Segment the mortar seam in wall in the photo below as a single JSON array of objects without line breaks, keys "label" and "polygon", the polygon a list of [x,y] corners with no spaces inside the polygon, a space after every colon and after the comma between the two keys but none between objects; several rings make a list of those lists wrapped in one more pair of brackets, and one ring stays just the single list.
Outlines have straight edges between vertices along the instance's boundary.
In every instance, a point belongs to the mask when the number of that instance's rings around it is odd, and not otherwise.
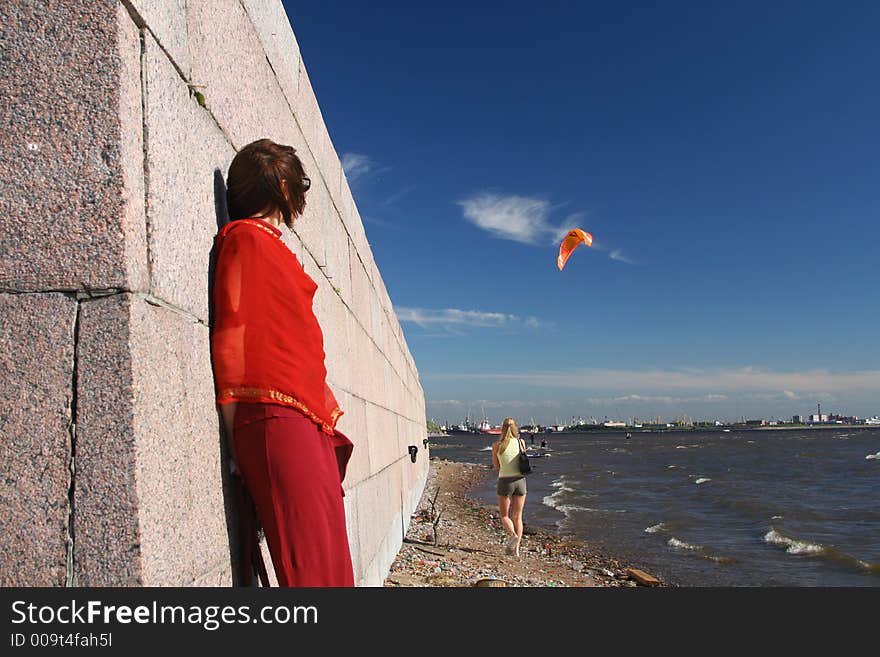
[{"label": "mortar seam in wall", "polygon": [[25,295],[61,294],[66,296],[71,295],[78,295],[77,298],[94,298],[113,295],[131,291],[124,288],[52,288],[29,290],[22,290],[11,288],[0,288],[0,294]]},{"label": "mortar seam in wall", "polygon": [[173,305],[149,293],[135,292],[133,294],[148,304],[157,307],[163,308],[183,317],[194,323],[203,325],[207,328],[209,326],[207,322],[201,319],[197,316],[183,309]]},{"label": "mortar seam in wall", "polygon": [[404,460],[410,460],[409,454],[406,454],[391,462],[377,471],[373,473],[368,477],[358,482],[351,490],[377,477],[387,470],[397,465]]},{"label": "mortar seam in wall", "polygon": [[31,295],[58,294],[74,298],[80,303],[85,303],[110,297],[129,294],[137,297],[151,305],[164,308],[193,322],[208,327],[207,322],[187,311],[177,307],[149,293],[123,288],[101,288],[71,289],[51,289],[35,291],[25,291],[0,288],[0,294],[7,294],[20,296]]},{"label": "mortar seam in wall", "polygon": [[150,176],[148,155],[149,141],[149,135],[147,115],[147,104],[148,85],[146,61],[146,27],[139,29],[141,98],[143,178],[144,190],[144,209],[145,241],[147,265],[147,290],[152,291],[153,282],[152,235],[152,227],[150,207]]},{"label": "mortar seam in wall", "polygon": [[70,482],[68,486],[68,520],[66,536],[66,566],[65,587],[74,587],[78,586],[75,570],[75,548],[76,544],[75,525],[76,460],[77,427],[78,377],[78,365],[79,333],[81,302],[77,299],[73,327],[73,353],[71,383],[70,418],[68,428],[70,439],[69,464]]},{"label": "mortar seam in wall", "polygon": [[354,398],[373,405],[384,410],[388,411],[394,415],[413,422],[419,424],[420,420],[400,413],[394,410],[376,403],[360,395],[353,391],[341,386],[339,386],[341,390],[349,394]]}]

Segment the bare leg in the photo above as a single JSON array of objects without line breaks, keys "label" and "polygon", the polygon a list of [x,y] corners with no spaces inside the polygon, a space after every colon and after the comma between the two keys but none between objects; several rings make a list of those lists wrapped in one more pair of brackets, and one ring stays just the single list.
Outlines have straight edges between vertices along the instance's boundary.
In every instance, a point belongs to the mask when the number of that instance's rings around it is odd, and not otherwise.
[{"label": "bare leg", "polygon": [[523,522],[522,517],[526,496],[524,495],[520,496],[514,495],[512,498],[511,506],[510,510],[512,518],[512,523],[516,534],[518,538],[515,549],[516,556],[519,556],[519,548],[523,533]]},{"label": "bare leg", "polygon": [[511,501],[510,497],[504,496],[498,496],[499,516],[503,527],[508,536],[516,535],[515,525],[509,516]]}]

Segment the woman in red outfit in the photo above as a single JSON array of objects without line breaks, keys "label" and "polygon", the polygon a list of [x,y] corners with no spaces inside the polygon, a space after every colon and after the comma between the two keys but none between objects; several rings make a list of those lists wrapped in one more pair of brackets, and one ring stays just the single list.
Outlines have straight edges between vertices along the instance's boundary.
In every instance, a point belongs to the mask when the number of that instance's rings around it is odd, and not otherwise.
[{"label": "woman in red outfit", "polygon": [[279,586],[354,586],[346,526],[341,483],[353,444],[334,427],[342,412],[326,382],[322,332],[311,307],[317,286],[281,239],[281,221],[289,227],[303,211],[310,182],[294,149],[265,139],[247,145],[232,159],[227,180],[227,198],[231,221],[218,232],[215,245],[214,316],[211,338],[217,396],[234,456],[233,471],[239,471],[253,499],[266,536]]}]

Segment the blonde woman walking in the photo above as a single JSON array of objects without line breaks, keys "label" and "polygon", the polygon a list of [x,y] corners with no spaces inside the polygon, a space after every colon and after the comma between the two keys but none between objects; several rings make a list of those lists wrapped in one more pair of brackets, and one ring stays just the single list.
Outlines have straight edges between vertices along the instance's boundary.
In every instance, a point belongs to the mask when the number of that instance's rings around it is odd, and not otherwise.
[{"label": "blonde woman walking", "polygon": [[517,424],[513,418],[506,418],[503,422],[500,440],[492,445],[493,468],[499,471],[497,487],[499,514],[502,525],[507,535],[505,546],[505,554],[518,556],[523,530],[522,514],[526,498],[526,477],[519,471],[518,460],[519,451],[526,449],[524,442],[520,439]]}]

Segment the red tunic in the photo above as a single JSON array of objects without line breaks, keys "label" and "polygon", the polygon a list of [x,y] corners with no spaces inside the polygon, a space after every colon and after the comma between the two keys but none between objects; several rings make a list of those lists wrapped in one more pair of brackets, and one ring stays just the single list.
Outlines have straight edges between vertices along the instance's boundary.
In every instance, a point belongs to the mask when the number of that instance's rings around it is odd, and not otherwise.
[{"label": "red tunic", "polygon": [[342,412],[326,381],[322,332],[311,307],[317,286],[305,272],[295,256],[280,239],[280,230],[265,221],[254,219],[231,221],[219,231],[216,240],[216,267],[214,277],[214,323],[212,335],[212,352],[219,404],[237,401],[260,401],[282,404],[296,408],[317,423],[325,433],[332,435],[336,423]]},{"label": "red tunic", "polygon": [[332,392],[327,385],[322,333],[311,306],[317,286],[280,238],[282,232],[263,220],[243,219],[228,223],[217,235],[214,283],[214,318],[211,340],[218,404],[238,402],[234,424],[234,441],[237,461],[265,532],[276,575],[281,586],[350,586],[354,584],[341,485],[353,447],[348,438],[334,429],[341,412]]}]

